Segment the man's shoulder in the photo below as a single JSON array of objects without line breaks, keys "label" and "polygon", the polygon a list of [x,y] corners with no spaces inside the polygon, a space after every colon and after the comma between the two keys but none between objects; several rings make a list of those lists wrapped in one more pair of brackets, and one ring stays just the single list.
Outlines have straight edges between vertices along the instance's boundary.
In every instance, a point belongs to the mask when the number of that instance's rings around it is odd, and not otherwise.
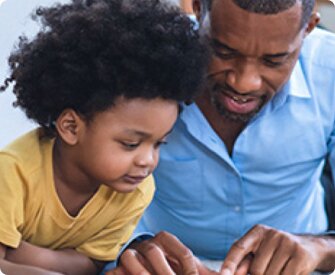
[{"label": "man's shoulder", "polygon": [[309,64],[320,68],[331,69],[335,69],[335,34],[325,30],[318,28],[317,27],[314,31],[305,38],[301,53],[301,58],[304,62]]}]

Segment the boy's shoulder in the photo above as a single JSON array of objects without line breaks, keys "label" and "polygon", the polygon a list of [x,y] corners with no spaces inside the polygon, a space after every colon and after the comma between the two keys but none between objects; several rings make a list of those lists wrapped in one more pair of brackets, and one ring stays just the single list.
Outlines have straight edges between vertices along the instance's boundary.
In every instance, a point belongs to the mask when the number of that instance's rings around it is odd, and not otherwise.
[{"label": "boy's shoulder", "polygon": [[0,151],[0,163],[7,162],[16,163],[16,165],[25,167],[25,171],[34,170],[34,167],[40,167],[42,160],[42,143],[43,138],[41,137],[42,133],[40,128],[37,128],[23,135],[12,142],[2,149]]}]

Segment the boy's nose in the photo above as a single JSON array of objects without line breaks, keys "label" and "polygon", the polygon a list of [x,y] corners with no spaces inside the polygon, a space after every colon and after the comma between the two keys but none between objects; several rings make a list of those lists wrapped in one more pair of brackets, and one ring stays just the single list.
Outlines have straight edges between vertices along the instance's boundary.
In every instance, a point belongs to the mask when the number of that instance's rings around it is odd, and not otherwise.
[{"label": "boy's nose", "polygon": [[136,165],[144,167],[151,167],[155,166],[156,160],[157,159],[155,150],[153,149],[146,149],[139,153],[139,154],[136,159]]}]

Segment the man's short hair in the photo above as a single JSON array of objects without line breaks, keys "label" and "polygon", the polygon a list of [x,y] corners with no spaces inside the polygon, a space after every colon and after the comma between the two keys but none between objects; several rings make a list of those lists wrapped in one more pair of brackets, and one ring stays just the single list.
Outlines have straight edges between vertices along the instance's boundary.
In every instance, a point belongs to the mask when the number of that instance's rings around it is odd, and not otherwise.
[{"label": "man's short hair", "polygon": [[[309,20],[316,0],[231,0],[238,6],[244,10],[256,13],[265,14],[276,14],[286,10],[290,8],[299,2],[301,2],[302,6],[301,28],[305,26]],[[213,0],[201,0],[203,7],[210,11]]]}]

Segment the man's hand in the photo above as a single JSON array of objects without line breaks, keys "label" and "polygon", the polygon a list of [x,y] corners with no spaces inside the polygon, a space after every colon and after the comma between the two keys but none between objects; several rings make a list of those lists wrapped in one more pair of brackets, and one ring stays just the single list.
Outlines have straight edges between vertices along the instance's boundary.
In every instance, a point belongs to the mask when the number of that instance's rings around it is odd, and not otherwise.
[{"label": "man's hand", "polygon": [[219,273],[209,270],[201,264],[201,262],[194,256],[190,250],[179,241],[176,237],[169,233],[165,232],[159,232],[154,238],[137,243],[134,244],[122,254],[119,265],[117,268],[106,273],[106,275],[129,275],[136,274],[147,275],[151,274],[160,275],[171,275],[175,274],[186,275],[214,275]]},{"label": "man's hand", "polygon": [[284,232],[262,225],[256,225],[247,233],[240,240],[236,241],[229,251],[221,269],[221,275],[236,274],[253,274],[290,275],[294,274],[301,275],[306,275],[317,269],[325,271],[334,269],[335,266],[334,255],[335,242],[333,238],[317,236],[295,235]]}]

